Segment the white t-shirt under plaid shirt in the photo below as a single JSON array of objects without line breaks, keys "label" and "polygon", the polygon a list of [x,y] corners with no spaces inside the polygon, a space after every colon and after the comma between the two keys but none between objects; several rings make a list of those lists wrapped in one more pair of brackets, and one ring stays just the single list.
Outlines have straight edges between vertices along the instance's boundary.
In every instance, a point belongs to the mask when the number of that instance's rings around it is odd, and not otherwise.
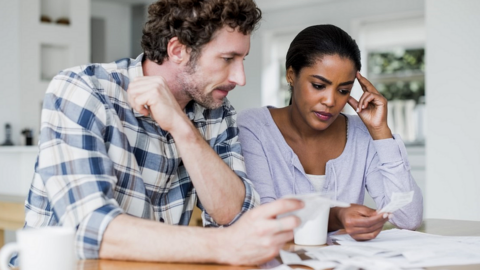
[{"label": "white t-shirt under plaid shirt", "polygon": [[[98,258],[99,249],[104,231],[112,219],[122,213],[146,219],[177,225],[188,225],[192,210],[197,200],[197,195],[171,135],[162,129],[152,118],[144,116],[134,111],[127,102],[127,90],[129,83],[136,77],[143,76],[142,65],[143,54],[135,59],[123,59],[113,63],[81,66],[62,71],[50,83],[43,104],[39,153],[32,185],[26,203],[26,227],[57,226],[69,226],[77,228],[76,241],[78,257],[83,258]],[[226,99],[223,106],[214,110],[206,109],[192,101],[185,107],[185,112],[207,142],[239,177],[245,186],[246,194],[242,209],[232,223],[244,212],[259,204],[259,198],[251,183],[246,177],[244,162],[237,136],[236,112]],[[209,226],[219,226],[204,210],[204,225]]]}]

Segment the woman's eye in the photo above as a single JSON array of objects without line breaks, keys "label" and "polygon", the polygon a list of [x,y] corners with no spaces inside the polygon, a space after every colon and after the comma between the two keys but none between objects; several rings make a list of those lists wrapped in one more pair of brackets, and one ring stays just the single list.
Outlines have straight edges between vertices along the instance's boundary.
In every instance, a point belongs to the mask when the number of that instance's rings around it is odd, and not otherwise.
[{"label": "woman's eye", "polygon": [[347,95],[351,92],[348,90],[342,89],[338,91],[341,92],[339,93],[343,95]]},{"label": "woman's eye", "polygon": [[319,84],[312,84],[312,86],[316,89],[324,89],[325,87],[325,85]]},{"label": "woman's eye", "polygon": [[229,62],[234,59],[230,57],[225,57],[223,59],[227,62]]}]

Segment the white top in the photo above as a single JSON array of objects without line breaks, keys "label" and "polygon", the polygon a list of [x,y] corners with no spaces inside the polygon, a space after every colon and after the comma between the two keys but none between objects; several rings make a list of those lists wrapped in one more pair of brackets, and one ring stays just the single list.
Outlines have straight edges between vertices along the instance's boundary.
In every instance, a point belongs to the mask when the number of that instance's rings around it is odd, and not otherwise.
[{"label": "white top", "polygon": [[323,189],[326,179],[326,175],[316,175],[306,174],[307,178],[308,178],[315,189],[315,191],[319,192],[323,191]]}]

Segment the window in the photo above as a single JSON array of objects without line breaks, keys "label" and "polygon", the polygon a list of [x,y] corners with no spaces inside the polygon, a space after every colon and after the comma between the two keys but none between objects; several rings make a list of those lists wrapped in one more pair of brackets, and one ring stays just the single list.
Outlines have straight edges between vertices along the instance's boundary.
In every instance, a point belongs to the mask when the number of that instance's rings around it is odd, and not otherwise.
[{"label": "window", "polygon": [[394,133],[400,134],[405,142],[414,143],[424,143],[424,123],[423,119],[425,110],[425,77],[424,79],[425,63],[424,59],[425,53],[424,48],[416,48],[410,49],[398,48],[393,50],[375,51],[368,52],[367,65],[369,79],[376,88],[380,92],[386,97],[389,102],[388,121],[390,127]]},{"label": "window", "polygon": [[[424,74],[425,68],[425,26],[423,14],[410,14],[377,18],[373,18],[359,22],[354,27],[354,37],[359,45],[362,55],[362,74],[368,78],[374,85],[388,100],[388,123],[393,133],[399,134],[407,145],[425,144],[425,122],[424,118],[426,106],[425,101],[425,78]],[[363,92],[357,83],[351,93],[355,98],[359,98]]]}]

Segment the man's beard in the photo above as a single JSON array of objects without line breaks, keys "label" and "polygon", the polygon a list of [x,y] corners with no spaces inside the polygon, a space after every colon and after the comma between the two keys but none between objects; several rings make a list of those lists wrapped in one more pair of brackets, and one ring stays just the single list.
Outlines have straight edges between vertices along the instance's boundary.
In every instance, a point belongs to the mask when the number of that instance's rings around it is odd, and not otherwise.
[{"label": "man's beard", "polygon": [[216,109],[222,106],[224,100],[216,101],[213,97],[213,92],[209,92],[205,94],[201,91],[206,87],[207,83],[202,84],[198,84],[195,80],[199,78],[203,78],[202,73],[199,67],[195,63],[191,63],[186,66],[184,70],[177,75],[177,80],[181,88],[188,97],[193,100],[200,105],[208,109]]}]

